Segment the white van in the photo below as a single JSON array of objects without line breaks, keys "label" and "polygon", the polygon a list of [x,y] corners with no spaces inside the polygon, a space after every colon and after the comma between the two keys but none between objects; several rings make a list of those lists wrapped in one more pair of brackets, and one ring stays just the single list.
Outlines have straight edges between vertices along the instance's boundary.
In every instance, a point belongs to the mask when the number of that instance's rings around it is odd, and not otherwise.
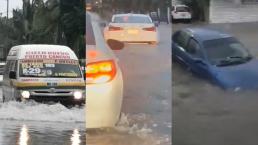
[{"label": "white van", "polygon": [[50,101],[67,103],[72,104],[80,104],[85,103],[85,83],[83,75],[79,64],[78,59],[73,51],[69,47],[57,45],[38,45],[23,45],[12,47],[8,54],[7,59],[6,66],[4,71],[3,88],[3,101],[15,100],[20,101],[31,99],[38,101]]}]

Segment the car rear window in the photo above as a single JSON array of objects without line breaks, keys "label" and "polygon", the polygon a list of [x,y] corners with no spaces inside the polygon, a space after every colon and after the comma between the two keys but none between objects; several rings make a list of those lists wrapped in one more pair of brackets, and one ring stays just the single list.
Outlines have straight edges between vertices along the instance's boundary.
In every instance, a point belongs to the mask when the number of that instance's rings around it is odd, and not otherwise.
[{"label": "car rear window", "polygon": [[90,15],[86,13],[86,45],[95,45],[96,44],[95,39],[95,38],[92,26],[91,21]]},{"label": "car rear window", "polygon": [[179,12],[189,12],[190,11],[188,7],[180,6],[182,7],[176,7],[176,11]]},{"label": "car rear window", "polygon": [[113,22],[114,23],[152,23],[150,19],[148,18],[150,17],[145,16],[147,17],[141,16],[115,16]]}]

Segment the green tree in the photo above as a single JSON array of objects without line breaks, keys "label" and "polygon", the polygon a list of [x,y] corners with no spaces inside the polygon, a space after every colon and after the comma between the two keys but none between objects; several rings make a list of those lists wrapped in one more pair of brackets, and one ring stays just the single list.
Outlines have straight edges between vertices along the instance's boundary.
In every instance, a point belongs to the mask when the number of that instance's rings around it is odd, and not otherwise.
[{"label": "green tree", "polygon": [[81,58],[85,58],[85,50],[84,35],[85,31],[84,29],[85,25],[85,21],[84,0],[46,0],[23,0],[23,10],[13,10],[13,31],[17,34],[14,39],[16,43],[21,44],[28,43],[39,44],[37,43],[46,44],[56,44],[67,45],[73,49],[77,55]]},{"label": "green tree", "polygon": [[85,52],[86,54],[85,47],[85,41],[84,37],[85,33],[85,12],[84,8],[85,8],[84,0],[73,0],[75,1],[67,0],[61,0],[61,20],[60,18],[61,26],[62,28],[67,41],[67,45],[71,47],[76,53],[81,58],[85,58]]}]

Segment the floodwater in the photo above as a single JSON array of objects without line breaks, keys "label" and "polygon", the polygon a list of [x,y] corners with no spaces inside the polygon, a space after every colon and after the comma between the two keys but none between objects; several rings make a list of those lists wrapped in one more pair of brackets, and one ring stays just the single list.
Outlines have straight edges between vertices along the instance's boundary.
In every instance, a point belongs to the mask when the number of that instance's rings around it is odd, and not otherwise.
[{"label": "floodwater", "polygon": [[[173,75],[172,77],[173,81],[172,89],[173,93],[172,115],[173,113],[173,144],[178,145],[247,145],[257,145],[258,141],[257,137],[258,131],[258,90],[251,90],[232,92],[225,91],[205,80],[198,78],[183,68],[178,63],[173,63],[172,65]],[[172,27],[174,31],[184,27],[209,27],[222,30],[230,33],[237,37],[240,41],[244,43],[254,56],[257,56],[258,46],[257,35],[258,37],[257,23],[241,23],[237,24],[215,24],[211,25],[199,24],[174,24]]]},{"label": "floodwater", "polygon": [[[64,145],[85,145],[86,139],[85,125],[84,121],[85,119],[84,114],[84,107],[78,108],[74,107],[69,109],[60,104],[54,104],[52,105],[36,103],[36,102],[31,101],[26,103],[18,102],[7,102],[3,104],[0,104],[0,145]],[[0,92],[2,95],[2,90]]]}]

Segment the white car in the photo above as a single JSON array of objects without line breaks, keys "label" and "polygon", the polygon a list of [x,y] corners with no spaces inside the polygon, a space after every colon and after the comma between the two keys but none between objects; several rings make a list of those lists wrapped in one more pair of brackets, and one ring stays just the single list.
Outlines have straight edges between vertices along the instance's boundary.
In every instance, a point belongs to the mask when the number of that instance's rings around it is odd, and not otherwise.
[{"label": "white car", "polygon": [[185,5],[176,5],[172,6],[172,11],[171,13],[172,17],[172,21],[175,20],[186,20],[191,21],[192,17],[189,7]]},{"label": "white car", "polygon": [[115,40],[109,40],[105,41],[99,23],[92,13],[86,13],[86,108],[86,128],[97,128],[114,127],[118,121],[120,116],[123,96],[123,82],[122,73],[118,64],[118,60],[111,49],[117,50],[121,49],[125,46],[122,42]]},{"label": "white car", "polygon": [[123,42],[144,43],[156,44],[159,42],[158,31],[156,25],[148,15],[140,14],[116,14],[112,16],[112,19],[110,23],[105,27],[104,32],[105,40],[112,39],[118,40]]}]

